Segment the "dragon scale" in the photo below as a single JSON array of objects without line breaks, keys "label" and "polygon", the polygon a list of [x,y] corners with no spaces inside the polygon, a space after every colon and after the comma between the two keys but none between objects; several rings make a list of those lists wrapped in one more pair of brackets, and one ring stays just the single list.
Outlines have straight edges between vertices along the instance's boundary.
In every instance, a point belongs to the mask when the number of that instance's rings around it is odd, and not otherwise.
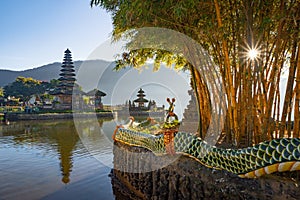
[{"label": "dragon scale", "polygon": [[[222,169],[238,175],[243,178],[253,178],[268,174],[275,172],[291,171],[300,170],[300,139],[296,138],[289,138],[277,139],[263,142],[251,147],[240,149],[222,149],[208,144],[200,138],[188,133],[179,132],[174,135],[174,149],[177,154],[183,154],[192,157],[202,164],[208,167],[218,169]],[[114,140],[129,145],[142,147],[151,151],[156,155],[162,155],[167,153],[163,134],[156,136],[149,134],[121,128],[118,128],[115,133]]]}]

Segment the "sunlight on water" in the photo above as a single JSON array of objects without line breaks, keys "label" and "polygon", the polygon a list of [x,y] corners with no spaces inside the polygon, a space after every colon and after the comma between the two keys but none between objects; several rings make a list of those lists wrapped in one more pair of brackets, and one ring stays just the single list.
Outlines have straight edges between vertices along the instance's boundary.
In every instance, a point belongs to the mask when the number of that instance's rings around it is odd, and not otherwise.
[{"label": "sunlight on water", "polygon": [[[78,135],[74,126],[73,121],[65,120],[60,121],[26,122],[14,123],[8,126],[2,126],[0,130],[0,199],[93,199],[114,199],[111,183],[109,175],[111,169],[100,162],[92,156],[82,143]],[[93,154],[99,154],[102,159],[112,158],[112,150],[105,146],[101,145],[101,140],[89,145],[96,145]],[[111,122],[108,121],[100,121],[101,126]],[[109,129],[106,134],[112,133]]]}]

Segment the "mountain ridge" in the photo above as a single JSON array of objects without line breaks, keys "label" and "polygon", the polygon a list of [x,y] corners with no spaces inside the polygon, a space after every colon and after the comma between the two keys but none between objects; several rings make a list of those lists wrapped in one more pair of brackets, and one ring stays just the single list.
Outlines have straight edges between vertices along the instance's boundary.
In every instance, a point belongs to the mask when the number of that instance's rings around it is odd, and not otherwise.
[{"label": "mountain ridge", "polygon": [[[3,87],[8,84],[14,82],[17,77],[20,76],[27,77],[31,77],[38,80],[45,81],[49,81],[52,79],[58,79],[62,63],[58,62],[55,62],[33,68],[19,71],[3,69],[0,69],[0,87]],[[89,63],[93,63],[97,62],[98,65],[99,63],[99,66],[106,65],[110,62],[109,61],[101,60],[89,60],[85,61],[79,60],[78,61],[74,61],[74,68],[76,72],[77,72],[79,68],[84,62]]]}]

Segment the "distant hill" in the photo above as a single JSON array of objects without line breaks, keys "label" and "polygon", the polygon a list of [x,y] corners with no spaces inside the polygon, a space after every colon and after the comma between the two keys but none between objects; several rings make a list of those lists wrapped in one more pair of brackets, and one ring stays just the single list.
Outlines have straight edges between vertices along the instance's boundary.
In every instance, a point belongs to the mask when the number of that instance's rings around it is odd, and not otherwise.
[{"label": "distant hill", "polygon": [[[0,87],[2,87],[12,82],[19,76],[27,77],[31,77],[38,80],[49,81],[52,79],[58,79],[62,63],[56,62],[54,63],[48,64],[43,66],[27,70],[21,71],[1,70],[0,68]],[[95,66],[101,67],[102,66],[106,66],[110,63],[102,60],[94,60],[92,61],[85,61],[85,63]],[[76,73],[83,62],[83,61],[75,61],[74,64]]]}]

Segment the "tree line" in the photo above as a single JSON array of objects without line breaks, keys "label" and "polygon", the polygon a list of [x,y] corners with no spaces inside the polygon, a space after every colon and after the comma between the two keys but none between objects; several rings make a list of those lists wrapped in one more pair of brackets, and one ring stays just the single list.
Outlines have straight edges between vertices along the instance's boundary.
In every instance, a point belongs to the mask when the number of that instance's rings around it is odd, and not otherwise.
[{"label": "tree line", "polygon": [[44,95],[47,90],[56,88],[59,82],[58,80],[54,79],[49,82],[36,80],[30,77],[24,77],[20,76],[15,79],[15,81],[7,85],[0,89],[0,96],[7,98],[10,96],[19,99],[20,102],[26,102],[30,99],[32,95],[40,95],[40,96]]}]

